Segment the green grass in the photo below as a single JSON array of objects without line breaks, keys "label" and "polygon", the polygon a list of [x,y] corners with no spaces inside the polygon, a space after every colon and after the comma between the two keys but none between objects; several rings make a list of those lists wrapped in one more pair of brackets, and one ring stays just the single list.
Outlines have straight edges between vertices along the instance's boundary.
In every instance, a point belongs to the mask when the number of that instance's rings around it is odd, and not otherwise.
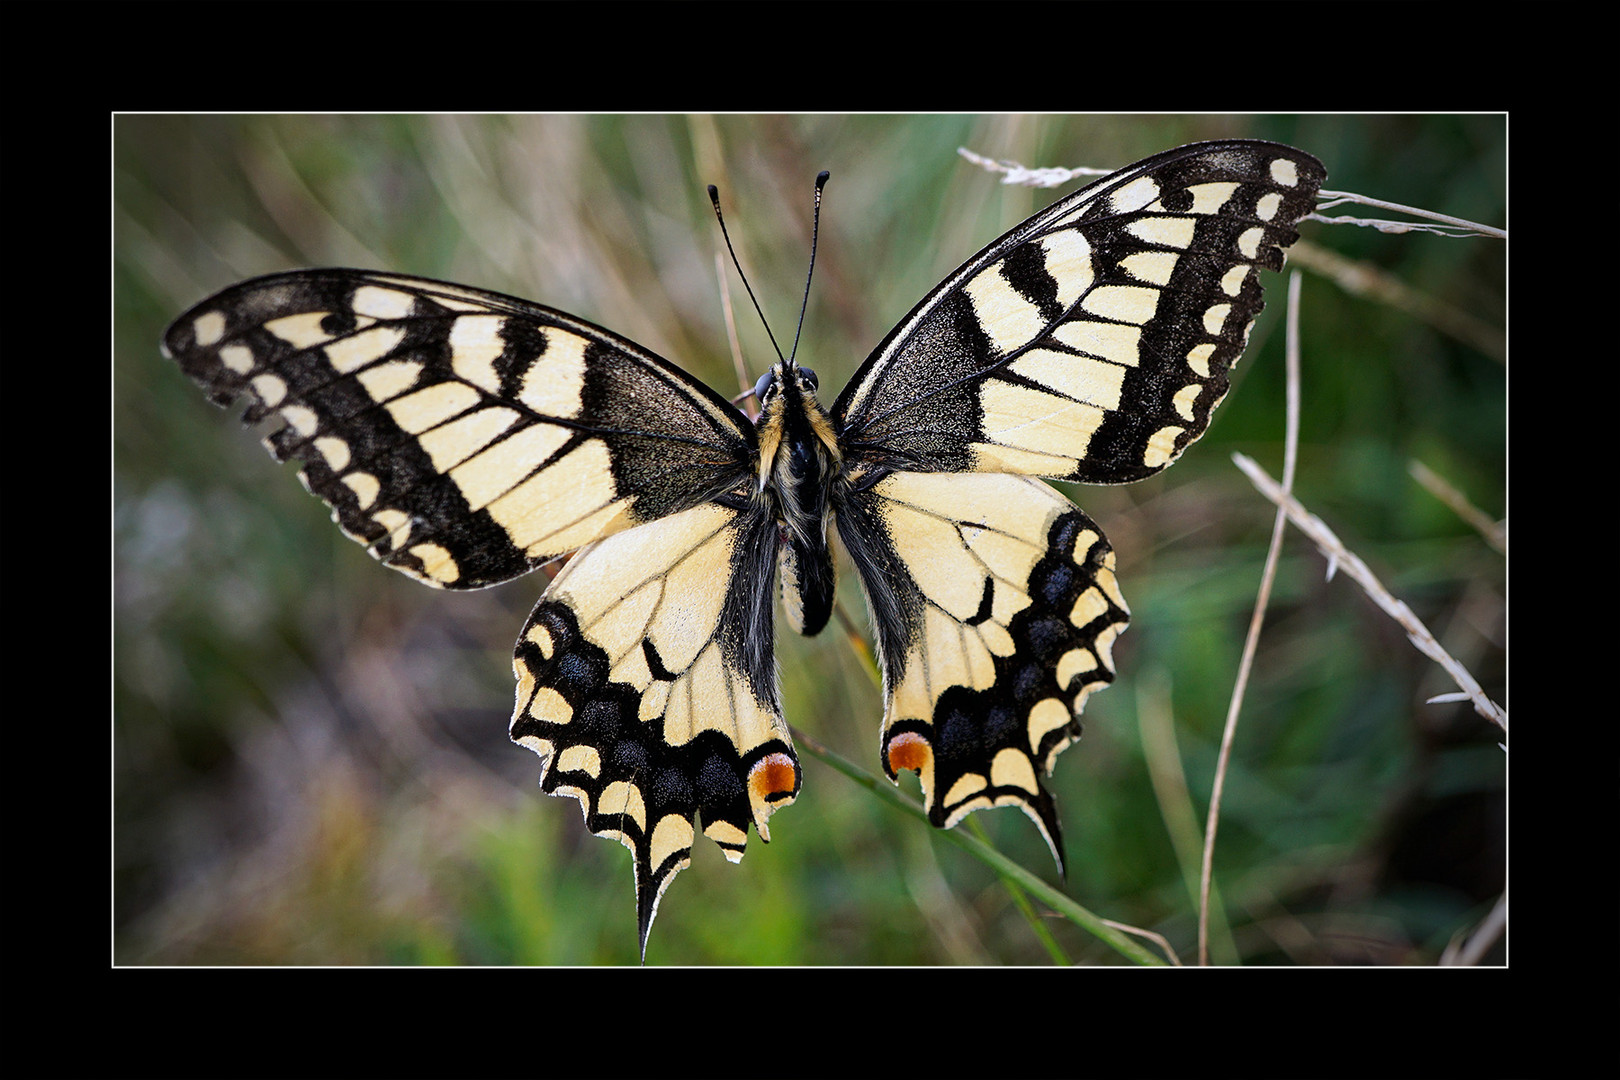
[{"label": "green grass", "polygon": [[[736,387],[721,315],[705,183],[719,184],[731,232],[779,341],[791,338],[802,287],[813,175],[831,169],[802,356],[835,389],[929,286],[1055,194],[1000,185],[956,156],[957,146],[1034,165],[1121,165],[1188,140],[1235,135],[1280,138],[1328,164],[1328,185],[1501,225],[1506,121],[1496,116],[1122,117],[121,117],[115,121],[115,958],[122,964],[629,964],[637,959],[628,853],[585,832],[574,802],[540,796],[536,758],[506,741],[512,641],[545,582],[538,576],[475,595],[436,594],[374,564],[228,414],[215,410],[156,350],[166,321],[206,294],[246,276],[300,266],[357,265],[438,277],[533,298],[619,330],[726,390]],[[1423,704],[1451,685],[1361,593],[1290,532],[1238,734],[1214,866],[1226,922],[1212,935],[1218,963],[1425,964],[1487,912],[1504,885],[1504,764],[1496,731],[1465,706]],[[1229,461],[1236,449],[1281,472],[1283,281],[1277,277],[1234,388],[1208,436],[1163,476],[1129,487],[1068,489],[1113,541],[1134,622],[1116,649],[1120,680],[1088,705],[1085,738],[1060,759],[1054,779],[1071,863],[1063,883],[1029,821],[1011,810],[974,815],[994,848],[1092,913],[1163,934],[1185,963],[1195,956],[1196,910],[1185,850],[1202,824],[1227,705],[1273,514]],[[1419,458],[1497,518],[1505,512],[1505,369],[1495,348],[1306,275],[1302,434],[1296,491],[1504,704],[1503,559],[1407,475]],[[806,756],[804,791],[735,867],[704,842],[665,896],[647,955],[653,964],[1115,964],[1127,958],[1030,893],[1027,908],[990,865],[836,769]],[[1374,268],[1500,332],[1505,320],[1503,244],[1307,224],[1306,240]],[[882,700],[849,642],[832,631],[811,642],[786,635],[779,646],[788,721],[872,775]],[[733,280],[736,318],[752,380],[767,362],[769,344]],[[861,623],[858,589],[843,581],[843,604]]]}]

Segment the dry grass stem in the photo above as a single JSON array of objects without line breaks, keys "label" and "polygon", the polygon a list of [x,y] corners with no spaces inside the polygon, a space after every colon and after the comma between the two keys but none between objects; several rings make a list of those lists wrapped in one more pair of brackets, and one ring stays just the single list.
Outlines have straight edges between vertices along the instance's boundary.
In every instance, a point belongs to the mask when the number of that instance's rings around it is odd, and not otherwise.
[{"label": "dry grass stem", "polygon": [[1442,666],[1471,701],[1475,711],[1507,732],[1506,712],[1488,697],[1471,674],[1442,648],[1427,628],[1406,605],[1387,590],[1359,557],[1349,551],[1325,523],[1309,512],[1253,460],[1241,454],[1233,454],[1234,461],[1264,495],[1284,510],[1291,521],[1314,542],[1329,560],[1331,573],[1341,566],[1363,589],[1374,602],[1404,628],[1415,647]]},{"label": "dry grass stem", "polygon": [[1419,484],[1454,511],[1464,521],[1478,531],[1486,542],[1495,550],[1506,555],[1506,521],[1497,521],[1471,503],[1465,495],[1436,473],[1420,462],[1414,460],[1409,465],[1409,473]]},{"label": "dry grass stem", "polygon": [[[1354,193],[1321,189],[1318,211],[1349,203],[1363,205],[1427,219],[1434,224],[1351,217],[1325,217],[1318,213],[1307,219],[1330,224],[1343,224],[1374,228],[1387,233],[1427,232],[1451,237],[1473,235],[1502,239],[1508,238],[1505,230],[1428,210],[1408,206]],[[1002,184],[1037,187],[1055,187],[1080,177],[1106,175],[1115,170],[1090,167],[1027,167],[1015,161],[985,157],[960,146],[957,154],[985,171],[1003,173]]]},{"label": "dry grass stem", "polygon": [[[1209,901],[1213,867],[1213,855],[1224,785],[1242,702],[1279,561],[1285,518],[1280,509],[1275,521],[1227,715],[1217,762],[1206,825],[1200,881],[1199,914],[1199,964],[1204,967],[1208,962]],[[1285,363],[1286,383],[1284,489],[1291,488],[1297,456],[1300,405],[1299,308],[1300,274],[1295,270],[1290,276],[1287,302]]]},{"label": "dry grass stem", "polygon": [[1505,931],[1505,894],[1498,898],[1492,910],[1460,947],[1455,941],[1446,947],[1439,962],[1442,966],[1476,966]]},{"label": "dry grass stem", "polygon": [[718,250],[715,254],[716,275],[719,288],[722,312],[735,373],[741,392],[731,401],[743,408],[750,421],[757,416],[757,402],[752,399],[752,385],[743,356],[737,332],[723,255]]},{"label": "dry grass stem", "polygon": [[1035,187],[1056,187],[1082,176],[1103,176],[1115,171],[1110,169],[1083,167],[1069,169],[1058,167],[1030,168],[1013,161],[989,159],[959,146],[958,154],[971,163],[987,171],[1004,173],[1002,184]]},{"label": "dry grass stem", "polygon": [[1349,217],[1324,217],[1319,213],[1307,219],[1332,224],[1346,224],[1374,228],[1383,232],[1397,234],[1417,231],[1452,237],[1475,235],[1506,240],[1506,230],[1426,210],[1352,193],[1321,189],[1319,193],[1318,211],[1332,208],[1347,203],[1364,205],[1428,219],[1437,224],[1429,224]]},{"label": "dry grass stem", "polygon": [[1183,966],[1179,958],[1166,938],[1155,932],[1111,920],[1104,919],[1104,924],[1121,932],[1141,937],[1157,944],[1162,950],[1172,966]]}]

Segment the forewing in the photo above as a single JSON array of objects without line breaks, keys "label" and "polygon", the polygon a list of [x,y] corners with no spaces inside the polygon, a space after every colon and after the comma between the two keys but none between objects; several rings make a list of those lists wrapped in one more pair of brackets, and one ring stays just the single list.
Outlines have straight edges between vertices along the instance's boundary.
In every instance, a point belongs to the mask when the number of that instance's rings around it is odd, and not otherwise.
[{"label": "forewing", "polygon": [[1131,482],[1164,468],[1205,431],[1263,302],[1259,270],[1278,270],[1300,220],[1311,212],[1325,169],[1310,155],[1275,143],[1232,141],[1196,144],[1157,155],[1090,185],[1039,213],[965,263],[916,307],[866,361],[833,407],[849,457],[896,470],[1007,472],[1097,483]]},{"label": "forewing", "polygon": [[859,572],[876,628],[887,695],[880,757],[891,779],[902,768],[919,772],[929,818],[934,825],[948,828],[975,809],[1016,804],[1037,822],[1062,867],[1062,838],[1052,797],[1042,782],[1060,752],[1081,734],[1077,717],[1089,693],[1113,680],[1112,644],[1128,623],[1128,612],[1115,580],[1113,551],[1095,524],[1068,500],[1040,480],[1012,475],[897,473],[850,497],[836,515],[841,537]]},{"label": "forewing", "polygon": [[545,758],[540,785],[549,793],[578,797],[590,830],[623,843],[633,853],[642,951],[661,895],[676,873],[688,865],[698,815],[704,831],[734,863],[742,857],[750,823],[768,841],[767,817],[798,794],[800,770],[779,705],[773,656],[771,576],[775,567],[778,529],[773,515],[759,504],[710,503],[605,539],[578,553],[557,577],[524,626],[513,663],[519,686],[510,735]]},{"label": "forewing", "polygon": [[746,480],[757,443],[744,417],[701,383],[633,343],[563,313],[511,297],[418,278],[351,270],[309,270],[258,278],[227,289],[186,312],[164,334],[164,350],[221,405],[247,396],[246,423],[277,415],[285,424],[265,441],[277,460],[299,459],[304,485],[331,505],[335,522],[380,560],[433,586],[474,589],[507,580],[591,541],[706,501]]}]

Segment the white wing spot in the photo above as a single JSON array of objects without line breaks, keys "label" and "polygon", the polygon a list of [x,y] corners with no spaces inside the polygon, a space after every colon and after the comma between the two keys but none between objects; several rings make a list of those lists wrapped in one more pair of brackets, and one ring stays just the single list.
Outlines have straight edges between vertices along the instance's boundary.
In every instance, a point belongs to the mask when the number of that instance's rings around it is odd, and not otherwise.
[{"label": "white wing spot", "polygon": [[374,401],[381,403],[388,401],[414,388],[424,366],[418,361],[394,360],[371,367],[359,373],[356,378]]},{"label": "white wing spot", "polygon": [[1194,372],[1206,380],[1210,375],[1209,361],[1216,349],[1215,344],[1206,342],[1195,346],[1187,355],[1187,361]]},{"label": "white wing spot", "polygon": [[198,317],[194,322],[193,330],[197,346],[206,347],[213,345],[223,337],[226,327],[226,321],[222,312],[210,311]]},{"label": "white wing spot", "polygon": [[1092,314],[1105,318],[1140,326],[1148,322],[1155,314],[1162,290],[1144,286],[1111,285],[1098,287],[1087,294],[1081,304],[1082,308]]},{"label": "white wing spot", "polygon": [[340,438],[327,436],[315,440],[315,447],[322,455],[330,469],[335,473],[342,473],[351,462],[351,453],[347,442]]},{"label": "white wing spot", "polygon": [[281,414],[291,428],[297,432],[303,438],[307,439],[314,435],[319,426],[319,418],[313,409],[303,405],[294,404],[288,406],[281,410]]},{"label": "white wing spot", "polygon": [[1238,264],[1226,272],[1221,279],[1220,284],[1222,291],[1231,296],[1238,296],[1252,268],[1247,264]]},{"label": "white wing spot", "polygon": [[402,326],[377,325],[345,338],[332,342],[326,349],[327,358],[336,370],[343,373],[353,372],[385,356],[396,348],[404,339],[406,329]]},{"label": "white wing spot", "polygon": [[458,566],[448,550],[437,544],[420,544],[412,547],[409,552],[423,563],[424,579],[436,584],[451,584],[460,578],[460,571]]},{"label": "white wing spot", "polygon": [[1183,433],[1184,428],[1172,425],[1159,429],[1149,439],[1143,454],[1143,464],[1150,468],[1159,468],[1171,461],[1176,453],[1175,441],[1178,436]]},{"label": "white wing spot", "polygon": [[1222,181],[1189,186],[1186,190],[1193,198],[1193,204],[1188,212],[1199,215],[1214,215],[1218,213],[1239,185],[1235,182],[1226,182]]},{"label": "white wing spot", "polygon": [[1147,217],[1132,222],[1125,227],[1128,233],[1144,241],[1172,248],[1187,249],[1193,240],[1196,219],[1189,217]]},{"label": "white wing spot", "polygon": [[287,391],[287,385],[280,377],[270,374],[264,374],[253,378],[252,385],[254,391],[266,406],[273,408],[279,405],[286,395]]},{"label": "white wing spot", "polygon": [[342,476],[342,482],[354,492],[360,509],[365,510],[371,507],[380,491],[380,483],[375,477],[368,473],[356,472]]},{"label": "white wing spot", "polygon": [[1255,227],[1245,230],[1239,237],[1237,243],[1240,253],[1246,258],[1253,260],[1257,258],[1265,232],[1263,228]]},{"label": "white wing spot", "polygon": [[452,365],[456,374],[489,393],[500,391],[501,379],[493,366],[505,350],[502,332],[506,320],[503,316],[487,315],[464,315],[456,319],[450,328],[449,341]]},{"label": "white wing spot", "polygon": [[1178,414],[1190,422],[1195,419],[1193,407],[1202,390],[1201,386],[1197,384],[1189,384],[1178,391],[1173,400],[1173,407]]},{"label": "white wing spot", "polygon": [[254,359],[251,349],[244,345],[234,344],[223,347],[219,351],[219,357],[224,366],[235,373],[243,375],[247,374],[254,367]]},{"label": "white wing spot", "polygon": [[993,785],[999,787],[1015,787],[1034,795],[1040,790],[1032,763],[1029,756],[1014,748],[1009,747],[1001,750],[992,761],[990,778]]},{"label": "white wing spot", "polygon": [[[678,814],[672,813],[663,816],[655,826],[651,837],[649,858],[651,866],[657,870],[671,855],[690,850],[694,837],[692,824]],[[690,863],[683,857],[679,864],[683,868]]]},{"label": "white wing spot", "polygon": [[1231,305],[1225,303],[1213,305],[1203,315],[1203,324],[1206,331],[1211,337],[1219,337],[1231,312]]},{"label": "white wing spot", "polygon": [[330,341],[332,336],[324,330],[322,325],[329,312],[307,312],[268,321],[263,328],[298,349],[309,348]]},{"label": "white wing spot", "polygon": [[1168,284],[1178,259],[1177,253],[1165,251],[1136,252],[1121,260],[1120,266],[1137,279],[1161,286]]},{"label": "white wing spot", "polygon": [[[1039,752],[1041,742],[1047,733],[1066,725],[1071,717],[1069,708],[1057,698],[1044,698],[1031,708],[1028,718],[1028,734],[1031,756]],[[1076,649],[1065,655],[1059,663],[1057,678],[1060,686],[1066,689],[1069,681],[1078,671],[1094,664],[1089,652],[1083,649]],[[1065,666],[1070,668],[1068,678],[1065,678]],[[1070,662],[1070,657],[1075,657],[1074,662]]]}]

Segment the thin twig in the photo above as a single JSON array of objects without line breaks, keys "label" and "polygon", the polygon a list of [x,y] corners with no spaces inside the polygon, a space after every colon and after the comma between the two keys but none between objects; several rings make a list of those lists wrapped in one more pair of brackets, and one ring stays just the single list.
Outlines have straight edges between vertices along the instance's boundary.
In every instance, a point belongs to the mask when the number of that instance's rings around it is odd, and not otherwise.
[{"label": "thin twig", "polygon": [[1505,522],[1499,522],[1472,504],[1463,493],[1421,462],[1414,460],[1409,463],[1409,473],[1419,484],[1451,509],[1468,524],[1475,528],[1492,548],[1505,556],[1507,539]]},{"label": "thin twig", "polygon": [[[1137,715],[1149,777],[1190,903],[1199,903],[1203,828],[1198,821],[1175,731],[1170,681],[1168,676],[1146,671],[1137,681]],[[1218,959],[1234,960],[1238,956],[1219,888],[1212,883],[1210,893],[1210,951]]]},{"label": "thin twig", "polygon": [[757,403],[751,400],[752,385],[742,354],[736,327],[723,256],[717,249],[715,254],[716,270],[724,321],[734,366],[741,392],[738,398],[733,399],[734,403],[741,404],[751,420],[757,414]]},{"label": "thin twig", "polygon": [[1484,955],[1504,932],[1506,915],[1505,908],[1506,899],[1504,893],[1497,901],[1492,910],[1461,947],[1448,946],[1439,961],[1442,966],[1476,966]]},{"label": "thin twig", "polygon": [[[1374,228],[1387,233],[1402,233],[1420,231],[1446,236],[1480,235],[1492,238],[1507,239],[1506,230],[1427,210],[1408,206],[1354,193],[1321,189],[1319,193],[1318,213],[1308,218],[1331,224],[1347,224]],[[1332,218],[1321,216],[1320,211],[1338,206],[1345,203],[1364,205],[1428,219],[1439,224],[1435,225],[1350,217]]]},{"label": "thin twig", "polygon": [[1475,711],[1507,732],[1506,712],[1487,696],[1472,675],[1443,649],[1426,627],[1404,603],[1390,594],[1361,559],[1349,551],[1325,523],[1309,512],[1251,459],[1241,454],[1233,454],[1234,461],[1263,495],[1285,510],[1290,521],[1310,538],[1329,559],[1330,575],[1340,566],[1357,582],[1373,601],[1401,625],[1416,648],[1442,666],[1471,701]]},{"label": "thin twig", "polygon": [[[1277,568],[1286,518],[1280,509],[1276,517],[1227,715],[1217,762],[1206,824],[1200,882],[1199,915],[1199,965],[1207,967],[1209,903],[1214,850],[1224,786],[1241,706]],[[1285,454],[1283,489],[1291,489],[1297,456],[1300,405],[1299,314],[1300,274],[1295,271],[1290,274],[1287,305],[1285,362],[1286,382]]]},{"label": "thin twig", "polygon": [[1095,176],[1106,175],[1114,170],[1085,167],[1069,169],[1060,167],[1028,168],[1016,162],[986,158],[959,146],[958,154],[970,162],[988,171],[1004,173],[1002,184],[1037,187],[1055,187],[1081,176]]},{"label": "thin twig", "polygon": [[1142,937],[1159,945],[1172,965],[1178,967],[1183,966],[1178,956],[1169,942],[1164,936],[1158,933],[1112,920],[1104,920],[1105,924],[1126,933]]}]

